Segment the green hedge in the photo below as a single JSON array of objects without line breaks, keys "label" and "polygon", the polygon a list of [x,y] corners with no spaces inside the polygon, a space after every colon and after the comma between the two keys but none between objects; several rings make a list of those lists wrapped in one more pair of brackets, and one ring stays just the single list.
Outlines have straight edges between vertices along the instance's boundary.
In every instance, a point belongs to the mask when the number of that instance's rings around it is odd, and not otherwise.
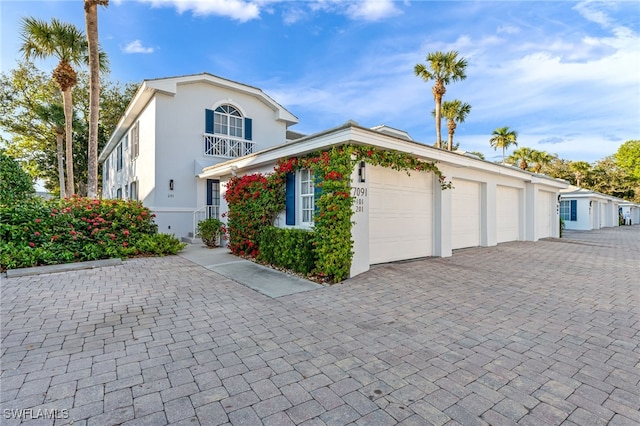
[{"label": "green hedge", "polygon": [[262,229],[259,239],[259,243],[260,251],[257,257],[258,261],[304,274],[310,274],[315,269],[317,258],[315,251],[314,240],[314,233],[306,230],[290,228],[280,228],[273,226],[269,226]]},{"label": "green hedge", "polygon": [[132,256],[153,256],[175,254],[186,246],[172,235],[158,234],[153,214],[138,201],[104,200],[74,197],[62,200],[54,199],[45,201],[39,198],[28,199],[10,206],[0,206],[0,270],[101,259],[114,257],[125,258]]}]

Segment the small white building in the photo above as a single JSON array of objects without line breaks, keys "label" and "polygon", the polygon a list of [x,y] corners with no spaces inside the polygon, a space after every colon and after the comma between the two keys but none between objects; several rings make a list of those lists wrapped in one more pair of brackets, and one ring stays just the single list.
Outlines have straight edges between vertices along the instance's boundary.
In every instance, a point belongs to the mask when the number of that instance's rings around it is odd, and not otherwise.
[{"label": "small white building", "polygon": [[[205,217],[218,216],[229,209],[223,197],[230,176],[272,171],[277,161],[345,145],[370,146],[380,150],[408,153],[421,160],[434,162],[454,188],[442,189],[439,181],[431,172],[403,172],[362,163],[353,170],[351,179],[352,195],[356,197],[353,213],[352,239],[354,243],[351,276],[364,272],[373,264],[431,256],[451,256],[454,249],[479,246],[490,246],[509,241],[536,241],[542,238],[559,236],[559,191],[567,187],[567,182],[415,142],[405,131],[386,126],[369,129],[350,121],[339,127],[307,136],[288,130],[298,119],[259,89],[207,74],[144,81],[98,159],[103,164],[103,198],[139,199],[155,213],[160,232],[187,238],[193,231],[195,223]],[[313,228],[313,191],[309,192],[310,177],[300,170],[290,184],[298,202],[276,220],[275,226]]]},{"label": "small white building", "polygon": [[619,198],[594,191],[574,186],[569,187],[560,191],[561,200],[560,203],[560,216],[563,220],[565,224],[565,229],[572,230],[589,230],[619,226],[619,220],[621,212],[620,207],[624,205],[632,206],[633,204]]},{"label": "small white building", "polygon": [[[398,134],[385,126],[372,129],[362,127],[353,122],[348,122],[343,126],[305,137],[293,142],[205,168],[199,177],[203,179],[219,179],[223,193],[230,176],[271,172],[279,159],[302,156],[309,153],[326,150],[334,146],[351,145],[371,146],[378,149],[409,153],[422,160],[437,162],[437,166],[452,184],[453,189],[442,189],[439,180],[430,172],[406,172],[365,164],[358,165],[352,172],[351,181],[352,193],[355,197],[352,232],[354,247],[351,276],[364,272],[374,264],[431,256],[448,257],[456,249],[479,246],[494,246],[498,243],[512,241],[536,241],[542,238],[559,236],[558,198],[559,190],[567,187],[567,182],[435,148],[409,140],[406,133]],[[302,199],[313,191],[303,192],[302,180],[306,179],[304,171],[295,174],[295,210],[289,220],[284,213],[276,220],[275,226],[309,228],[313,227],[312,216],[304,215],[304,210],[314,209]],[[221,211],[227,211],[228,207],[222,200]]]}]

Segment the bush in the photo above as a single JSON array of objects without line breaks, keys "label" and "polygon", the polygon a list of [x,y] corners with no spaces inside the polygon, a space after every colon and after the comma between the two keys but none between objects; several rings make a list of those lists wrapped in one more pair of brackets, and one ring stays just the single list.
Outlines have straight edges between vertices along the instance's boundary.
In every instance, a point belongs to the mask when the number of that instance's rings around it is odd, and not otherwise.
[{"label": "bush", "polygon": [[262,230],[259,240],[260,251],[256,260],[272,265],[304,274],[309,274],[314,271],[317,259],[314,248],[314,233],[306,230],[290,228],[279,228],[272,226],[262,228]]},{"label": "bush", "polygon": [[0,206],[7,205],[11,205],[26,199],[35,195],[35,190],[31,178],[13,158],[6,156],[2,150],[0,150]]},{"label": "bush", "polygon": [[209,247],[214,247],[218,246],[220,238],[222,234],[223,224],[219,219],[213,218],[208,218],[198,223],[197,235],[202,239],[203,243]]},{"label": "bush", "polygon": [[33,198],[11,206],[0,206],[0,269],[8,269],[118,257],[123,258],[138,255],[156,255],[175,254],[184,247],[174,236],[158,234],[153,214],[139,202],[135,201],[90,199],[77,197],[61,200],[56,199],[48,200]]}]

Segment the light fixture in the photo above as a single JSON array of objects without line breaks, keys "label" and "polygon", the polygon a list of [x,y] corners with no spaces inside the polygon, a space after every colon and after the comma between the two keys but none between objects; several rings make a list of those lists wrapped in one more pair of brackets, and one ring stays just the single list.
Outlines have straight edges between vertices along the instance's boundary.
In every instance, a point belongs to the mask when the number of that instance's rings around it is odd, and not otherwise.
[{"label": "light fixture", "polygon": [[365,162],[363,161],[361,161],[358,169],[359,182],[365,182]]},{"label": "light fixture", "polygon": [[169,188],[170,190],[174,190],[174,180],[172,179],[170,179],[169,184]]}]

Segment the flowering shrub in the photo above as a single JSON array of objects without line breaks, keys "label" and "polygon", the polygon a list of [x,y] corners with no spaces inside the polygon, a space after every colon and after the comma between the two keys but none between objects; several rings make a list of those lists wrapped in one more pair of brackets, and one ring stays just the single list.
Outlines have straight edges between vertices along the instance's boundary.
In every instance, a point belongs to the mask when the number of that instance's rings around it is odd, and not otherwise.
[{"label": "flowering shrub", "polygon": [[158,235],[153,214],[139,202],[118,200],[103,200],[75,197],[62,200],[54,199],[45,201],[36,198],[11,206],[0,207],[0,268],[5,269],[116,257],[124,258],[136,255],[154,255],[175,254],[185,246],[174,237]]}]

